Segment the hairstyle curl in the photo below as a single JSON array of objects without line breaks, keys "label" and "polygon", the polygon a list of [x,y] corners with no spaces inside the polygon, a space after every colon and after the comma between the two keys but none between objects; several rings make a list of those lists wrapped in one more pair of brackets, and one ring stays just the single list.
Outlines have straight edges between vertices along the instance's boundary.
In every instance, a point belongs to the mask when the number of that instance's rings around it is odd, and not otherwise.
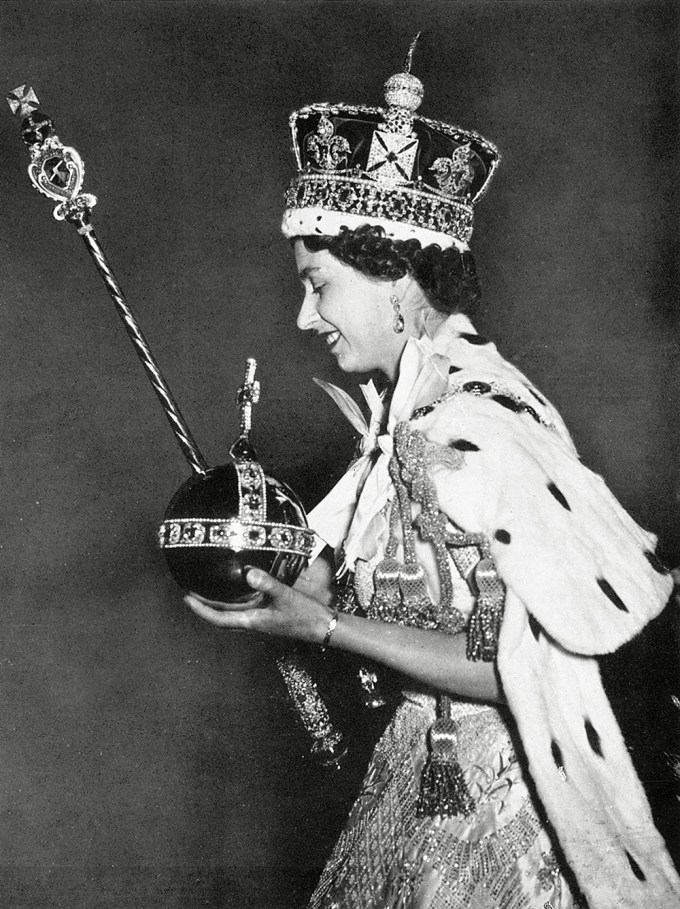
[{"label": "hairstyle curl", "polygon": [[300,237],[309,252],[326,250],[339,260],[363,274],[376,279],[396,280],[408,274],[417,282],[434,310],[447,314],[469,311],[481,298],[474,257],[470,251],[459,251],[455,246],[445,249],[436,244],[423,247],[417,239],[397,240],[387,238],[383,227],[366,224],[354,229],[342,228],[338,236],[312,235]]}]

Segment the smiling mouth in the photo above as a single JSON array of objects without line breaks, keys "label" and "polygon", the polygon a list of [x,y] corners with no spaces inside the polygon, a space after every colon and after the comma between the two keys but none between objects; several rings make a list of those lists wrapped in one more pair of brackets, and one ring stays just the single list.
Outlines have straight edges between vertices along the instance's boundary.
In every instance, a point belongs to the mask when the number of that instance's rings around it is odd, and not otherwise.
[{"label": "smiling mouth", "polygon": [[324,334],[323,338],[328,348],[330,349],[333,347],[340,337],[340,332],[336,330]]}]

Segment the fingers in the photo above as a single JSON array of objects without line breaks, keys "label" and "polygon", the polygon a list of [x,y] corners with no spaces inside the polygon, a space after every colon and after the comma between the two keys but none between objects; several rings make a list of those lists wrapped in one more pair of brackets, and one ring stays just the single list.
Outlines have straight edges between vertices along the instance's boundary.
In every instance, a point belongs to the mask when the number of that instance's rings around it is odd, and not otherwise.
[{"label": "fingers", "polygon": [[280,601],[291,593],[288,588],[266,573],[258,569],[250,569],[245,580],[255,592],[250,599],[242,603],[225,603],[209,600],[194,593],[189,593],[184,597],[185,602],[196,615],[215,626],[239,630],[257,630],[268,632],[271,607],[271,601],[268,609],[266,601],[276,599]]},{"label": "fingers", "polygon": [[256,592],[247,600],[240,602],[229,602],[212,600],[202,596],[192,591],[188,591],[188,595],[194,599],[216,611],[243,611],[258,606],[263,602],[264,596],[262,593]]},{"label": "fingers", "polygon": [[184,597],[184,601],[196,615],[214,625],[221,627],[239,630],[251,630],[253,626],[253,616],[262,610],[251,606],[252,601],[238,609],[231,608],[227,610],[214,607],[195,595],[189,594]]},{"label": "fingers", "polygon": [[243,604],[223,604],[211,602],[192,594],[187,595],[185,601],[196,615],[218,627],[254,631],[308,641],[322,640],[328,621],[327,608],[321,602],[298,591],[294,591],[260,569],[250,568],[246,576],[247,583],[256,592],[254,598]]}]

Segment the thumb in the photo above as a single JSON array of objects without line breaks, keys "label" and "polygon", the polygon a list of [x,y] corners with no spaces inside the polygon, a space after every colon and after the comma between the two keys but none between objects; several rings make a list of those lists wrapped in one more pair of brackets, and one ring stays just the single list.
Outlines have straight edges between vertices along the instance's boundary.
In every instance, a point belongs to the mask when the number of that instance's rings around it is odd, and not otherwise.
[{"label": "thumb", "polygon": [[290,594],[290,589],[271,575],[260,569],[254,568],[250,568],[246,575],[246,583],[253,589],[263,593],[273,598],[280,599]]}]

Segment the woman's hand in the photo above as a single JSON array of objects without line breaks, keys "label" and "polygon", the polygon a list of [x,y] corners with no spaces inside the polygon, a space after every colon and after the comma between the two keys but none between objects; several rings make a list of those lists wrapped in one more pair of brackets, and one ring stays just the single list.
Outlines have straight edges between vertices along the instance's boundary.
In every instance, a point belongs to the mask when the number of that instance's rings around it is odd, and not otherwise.
[{"label": "woman's hand", "polygon": [[[217,604],[191,593],[185,597],[185,602],[198,616],[215,625],[226,628],[270,634],[318,644],[323,641],[332,613],[327,604],[332,597],[330,585],[325,583],[329,576],[327,570],[315,562],[301,576],[295,588],[289,588],[262,570],[252,568],[247,572],[246,581],[255,592],[254,598],[242,604]],[[321,599],[317,599],[312,593],[316,593]]]},{"label": "woman's hand", "polygon": [[[438,631],[386,623],[343,612],[333,632],[329,646],[384,664],[435,689],[455,696],[490,702],[502,701],[503,697],[494,663],[467,661],[465,634],[448,635]],[[265,572],[252,568],[245,579],[255,594],[253,599],[243,604],[213,604],[193,594],[186,596],[186,602],[198,616],[220,627],[271,634],[296,640],[319,644],[324,642],[332,617],[332,570],[327,560],[319,558],[303,572],[293,588],[287,587]]]}]

